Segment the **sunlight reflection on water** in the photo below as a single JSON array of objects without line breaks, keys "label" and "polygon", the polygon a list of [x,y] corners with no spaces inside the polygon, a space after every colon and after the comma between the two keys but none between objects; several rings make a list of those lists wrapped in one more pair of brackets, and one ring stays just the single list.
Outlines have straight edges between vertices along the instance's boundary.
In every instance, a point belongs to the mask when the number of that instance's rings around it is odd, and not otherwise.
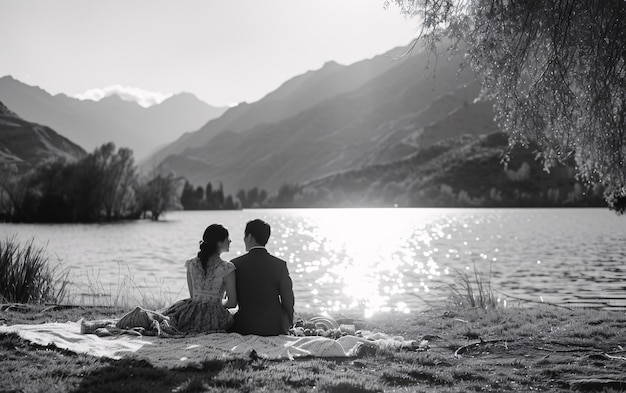
[{"label": "sunlight reflection on water", "polygon": [[[400,311],[406,312],[410,311],[405,302],[399,301],[394,304],[390,304],[394,295],[405,293],[405,282],[402,278],[401,265],[415,261],[415,251],[406,246],[414,230],[414,225],[411,221],[394,219],[387,210],[364,211],[360,208],[344,212],[338,221],[336,211],[326,210],[310,215],[303,213],[301,233],[308,233],[311,238],[310,243],[302,246],[303,252],[312,251],[314,254],[307,258],[305,262],[296,264],[296,272],[302,279],[306,273],[319,272],[318,277],[309,286],[313,304],[316,308],[335,313],[364,306],[366,316],[376,311],[393,307]],[[291,253],[289,258],[291,261],[298,250]],[[312,304],[306,303],[305,307],[310,308]]]},{"label": "sunlight reflection on water", "polygon": [[[113,294],[121,287],[132,286],[154,297],[167,297],[170,302],[188,296],[183,262],[196,254],[200,237],[206,225],[215,222],[224,224],[231,232],[231,251],[221,256],[228,261],[244,252],[243,231],[246,222],[257,217],[267,220],[273,227],[268,250],[287,261],[294,283],[297,310],[315,313],[326,312],[333,315],[361,313],[366,316],[379,311],[392,310],[407,312],[423,309],[427,302],[440,296],[438,289],[443,281],[449,280],[453,269],[467,269],[472,273],[474,264],[487,276],[491,272],[492,287],[498,289],[502,298],[512,300],[517,297],[539,301],[626,308],[626,272],[624,268],[626,219],[603,209],[287,209],[283,210],[250,210],[227,212],[171,212],[162,223],[145,221],[111,224],[87,225],[30,225],[0,224],[0,237],[16,235],[23,240],[34,238],[70,269],[76,292],[89,295],[98,292]],[[132,284],[123,279],[132,276]]]}]

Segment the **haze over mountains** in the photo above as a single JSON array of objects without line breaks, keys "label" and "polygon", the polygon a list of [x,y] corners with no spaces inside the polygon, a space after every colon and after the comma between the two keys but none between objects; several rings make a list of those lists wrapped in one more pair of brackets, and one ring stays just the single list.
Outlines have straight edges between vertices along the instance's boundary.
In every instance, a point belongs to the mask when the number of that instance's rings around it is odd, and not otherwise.
[{"label": "haze over mountains", "polygon": [[475,101],[480,89],[472,72],[458,69],[463,56],[439,61],[434,72],[427,69],[428,62],[436,61],[423,52],[416,52],[397,61],[392,60],[407,49],[398,47],[388,54],[346,66],[328,63],[320,70],[304,74],[290,80],[258,102],[232,108],[197,131],[186,135],[155,154],[149,161],[185,177],[193,184],[202,185],[208,182],[222,182],[225,190],[230,193],[254,187],[275,191],[283,184],[307,181],[339,172],[406,158],[418,149],[446,138],[469,134],[484,134],[496,131],[491,104]]},{"label": "haze over mountains", "polygon": [[[262,124],[269,124],[281,121],[336,95],[352,91],[381,73],[390,69],[396,64],[394,60],[405,52],[405,48],[395,48],[383,55],[359,62],[347,67],[332,61],[327,62],[321,69],[304,73],[289,80],[260,100],[251,104],[243,103],[226,111],[222,116],[211,121],[198,130],[184,135],[177,141],[162,149],[151,157],[150,163],[154,164],[160,162],[169,155],[180,153],[190,146],[196,147],[204,145],[214,136],[224,131],[239,132],[245,131]],[[343,71],[349,67],[349,72]]]},{"label": "haze over mountains", "polygon": [[163,145],[170,143],[186,132],[198,129],[211,119],[219,116],[228,108],[219,108],[208,105],[189,93],[176,94],[160,103],[147,108],[141,106],[135,102],[125,101],[115,94],[99,101],[81,100],[62,94],[51,95],[42,88],[25,84],[9,76],[5,76],[0,79],[0,101],[23,119],[34,122],[47,125],[80,146],[87,151],[91,151],[103,144],[112,141],[119,147],[127,147],[132,149],[137,160],[145,158]]}]

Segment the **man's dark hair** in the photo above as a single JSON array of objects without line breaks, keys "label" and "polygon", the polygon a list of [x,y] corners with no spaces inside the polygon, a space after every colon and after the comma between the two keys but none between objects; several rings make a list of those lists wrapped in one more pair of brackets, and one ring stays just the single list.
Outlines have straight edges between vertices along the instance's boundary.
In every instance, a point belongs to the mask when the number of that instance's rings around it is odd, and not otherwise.
[{"label": "man's dark hair", "polygon": [[246,225],[244,233],[244,236],[251,234],[256,241],[260,246],[265,246],[269,239],[271,231],[269,224],[264,221],[259,219],[254,219],[256,220],[249,221]]}]

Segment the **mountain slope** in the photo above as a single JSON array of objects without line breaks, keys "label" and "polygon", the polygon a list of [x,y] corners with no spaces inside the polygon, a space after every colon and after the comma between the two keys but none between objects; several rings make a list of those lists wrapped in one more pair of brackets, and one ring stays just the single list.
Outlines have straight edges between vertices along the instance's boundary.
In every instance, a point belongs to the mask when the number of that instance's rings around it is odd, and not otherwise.
[{"label": "mountain slope", "polygon": [[542,163],[535,159],[534,149],[517,147],[512,150],[507,168],[501,160],[508,147],[508,136],[500,131],[486,135],[477,136],[472,135],[450,138],[420,149],[410,157],[385,164],[373,165],[324,177],[288,188],[284,188],[278,196],[273,196],[267,205],[275,207],[348,207],[363,206],[378,207],[382,206],[439,207],[490,207],[505,206],[510,207],[533,206],[606,206],[601,189],[587,190],[576,180],[574,166],[557,165],[548,172],[544,170]]},{"label": "mountain slope", "polygon": [[0,163],[6,163],[15,164],[23,168],[35,166],[49,159],[63,158],[72,161],[78,160],[86,154],[82,148],[55,132],[51,128],[24,120],[8,109],[4,104],[0,101]]},{"label": "mountain slope", "polygon": [[134,102],[125,101],[115,94],[97,101],[74,99],[63,94],[51,95],[41,88],[22,83],[9,76],[0,78],[0,100],[21,116],[35,122],[48,125],[61,134],[90,151],[103,144],[112,141],[119,147],[128,147],[132,149],[137,159],[144,158],[158,148],[173,141],[185,132],[198,129],[211,119],[219,116],[227,109],[211,107],[188,93],[177,94],[159,104],[145,108]]},{"label": "mountain slope", "polygon": [[282,121],[258,125],[243,132],[224,132],[211,139],[206,145],[187,149],[183,153],[170,156],[162,161],[162,166],[186,177],[194,184],[204,184],[208,181],[221,181],[229,193],[258,186],[273,192],[284,183],[303,182],[333,173],[396,160],[410,155],[419,147],[427,146],[447,137],[468,134],[485,134],[496,130],[490,103],[473,102],[480,91],[474,76],[469,70],[459,71],[462,55],[438,65],[435,75],[424,73],[429,60],[425,53],[417,53],[398,62],[391,68],[351,91],[333,96]]},{"label": "mountain slope", "polygon": [[183,135],[180,139],[162,149],[150,158],[146,164],[150,166],[156,165],[169,156],[182,153],[186,149],[204,145],[216,135],[224,131],[241,132],[247,132],[264,124],[270,124],[280,122],[335,96],[352,91],[370,80],[396,66],[395,58],[405,52],[406,48],[395,48],[382,55],[346,66],[340,65],[335,62],[328,62],[319,70],[306,72],[287,81],[274,91],[268,94],[260,100],[251,104],[243,103],[226,111],[222,116],[211,121],[197,131]]}]

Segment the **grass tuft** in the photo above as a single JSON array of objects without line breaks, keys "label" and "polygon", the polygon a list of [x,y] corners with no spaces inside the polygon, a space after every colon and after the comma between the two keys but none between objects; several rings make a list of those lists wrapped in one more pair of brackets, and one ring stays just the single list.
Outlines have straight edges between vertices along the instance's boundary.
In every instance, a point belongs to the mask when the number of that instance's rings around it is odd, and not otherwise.
[{"label": "grass tuft", "polygon": [[0,301],[7,302],[33,304],[60,303],[66,299],[69,269],[61,270],[60,265],[50,267],[49,261],[44,249],[34,245],[34,238],[23,244],[17,243],[14,236],[0,241]]},{"label": "grass tuft", "polygon": [[177,387],[172,390],[173,393],[201,393],[206,392],[208,388],[200,378],[193,378],[186,381]]},{"label": "grass tuft", "polygon": [[457,269],[452,269],[452,282],[447,282],[443,284],[444,291],[446,295],[444,302],[448,309],[453,310],[458,309],[477,308],[486,310],[489,309],[495,309],[503,306],[498,297],[491,288],[491,268],[488,275],[485,275],[477,269],[474,263],[473,272]]}]

